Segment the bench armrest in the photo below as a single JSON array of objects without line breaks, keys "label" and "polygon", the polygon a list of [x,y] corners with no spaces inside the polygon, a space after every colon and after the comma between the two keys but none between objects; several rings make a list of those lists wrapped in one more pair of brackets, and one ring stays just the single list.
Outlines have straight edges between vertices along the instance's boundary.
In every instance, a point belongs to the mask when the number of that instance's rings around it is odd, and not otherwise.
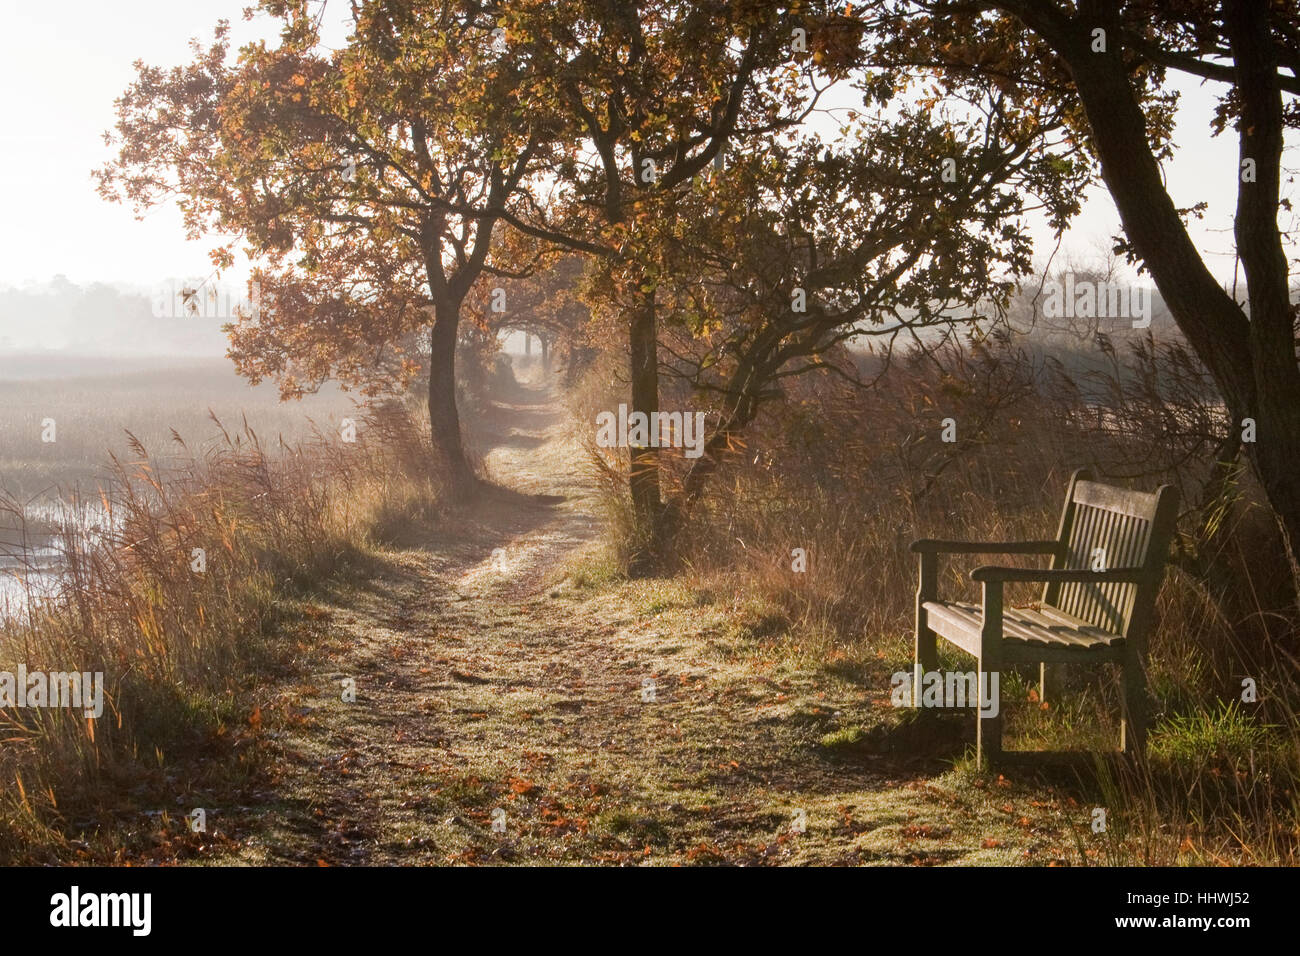
[{"label": "bench armrest", "polygon": [[982,566],[971,572],[972,579],[979,582],[999,581],[1004,582],[1078,583],[1138,583],[1148,572],[1143,568],[1118,568],[1096,571],[1085,569],[1033,569],[992,566]]},{"label": "bench armrest", "polygon": [[985,554],[1044,554],[1053,555],[1059,552],[1062,546],[1059,541],[985,542],[972,542],[930,539],[920,539],[912,543],[910,550],[914,553]]}]

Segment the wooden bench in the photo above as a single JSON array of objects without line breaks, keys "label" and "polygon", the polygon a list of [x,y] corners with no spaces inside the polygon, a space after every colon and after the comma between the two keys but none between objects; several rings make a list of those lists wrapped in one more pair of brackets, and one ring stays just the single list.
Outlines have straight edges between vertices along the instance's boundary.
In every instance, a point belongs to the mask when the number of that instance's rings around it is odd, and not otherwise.
[{"label": "wooden bench", "polygon": [[[1153,493],[1131,491],[1096,482],[1087,469],[1079,469],[1071,478],[1055,540],[999,543],[919,540],[910,549],[919,555],[919,583],[917,588],[913,702],[920,704],[922,674],[938,670],[937,635],[977,658],[978,697],[986,694],[985,672],[998,674],[1006,664],[1039,663],[1041,693],[1046,698],[1047,669],[1050,664],[1116,662],[1122,666],[1123,716],[1120,750],[1141,753],[1145,743],[1147,708],[1145,662],[1149,625],[1177,515],[1177,490],[1166,484]],[[982,605],[938,600],[937,589],[938,554],[1037,554],[1053,556],[1050,571],[984,565],[970,575],[982,585]],[[989,716],[981,698],[977,724],[977,762],[1001,758],[1002,709]],[[1003,593],[1006,582],[1043,582],[1042,604],[1036,609],[1005,607]]]}]

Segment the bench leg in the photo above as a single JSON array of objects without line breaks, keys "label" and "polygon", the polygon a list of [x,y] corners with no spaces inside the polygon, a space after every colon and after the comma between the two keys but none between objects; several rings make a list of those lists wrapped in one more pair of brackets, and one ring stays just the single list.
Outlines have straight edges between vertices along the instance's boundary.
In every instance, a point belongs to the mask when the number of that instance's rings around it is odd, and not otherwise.
[{"label": "bench leg", "polygon": [[912,702],[915,707],[920,707],[923,677],[925,673],[936,671],[938,667],[937,640],[935,632],[928,627],[925,621],[924,612],[919,612],[916,627]]},{"label": "bench leg", "polygon": [[1121,751],[1127,754],[1135,754],[1142,756],[1145,752],[1146,737],[1150,706],[1147,691],[1144,667],[1141,658],[1136,655],[1126,655],[1123,664],[1123,709],[1121,729]]},{"label": "bench leg", "polygon": [[1000,696],[1000,686],[993,686],[991,674],[1000,678],[1000,664],[992,656],[979,658],[977,678],[978,682],[979,708],[977,715],[977,765],[993,767],[1002,755],[1002,718]]},{"label": "bench leg", "polygon": [[1051,700],[1054,704],[1060,685],[1060,665],[1050,665],[1045,662],[1040,662],[1039,697],[1040,704]]},{"label": "bench leg", "polygon": [[[983,624],[981,634],[981,650],[977,667],[978,706],[977,721],[977,766],[984,767],[986,761],[990,768],[998,762],[1002,752],[1002,714],[1000,696],[1000,684],[1002,632],[1002,581],[986,581],[983,586]],[[997,676],[999,683],[993,684],[993,675]]]},{"label": "bench leg", "polygon": [[913,707],[920,707],[923,674],[938,669],[937,639],[935,633],[928,625],[927,614],[923,607],[924,602],[935,599],[937,592],[937,555],[933,553],[920,553],[919,579],[916,600],[913,699]]}]

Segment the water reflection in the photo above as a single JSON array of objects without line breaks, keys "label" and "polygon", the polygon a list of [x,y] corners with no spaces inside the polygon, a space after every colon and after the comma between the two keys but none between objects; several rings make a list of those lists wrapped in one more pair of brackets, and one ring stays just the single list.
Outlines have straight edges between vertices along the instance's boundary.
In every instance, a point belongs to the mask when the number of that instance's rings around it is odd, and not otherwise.
[{"label": "water reflection", "polygon": [[0,509],[0,628],[6,620],[24,612],[31,602],[53,597],[63,584],[62,570],[66,565],[67,548],[88,546],[98,540],[110,526],[109,516],[101,503],[52,498],[21,504],[7,500]]}]

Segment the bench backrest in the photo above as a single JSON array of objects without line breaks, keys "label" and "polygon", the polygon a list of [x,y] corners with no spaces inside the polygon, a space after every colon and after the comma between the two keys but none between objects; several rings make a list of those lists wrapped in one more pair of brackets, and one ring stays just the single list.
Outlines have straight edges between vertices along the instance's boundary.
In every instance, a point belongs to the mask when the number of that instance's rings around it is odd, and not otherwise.
[{"label": "bench backrest", "polygon": [[1144,641],[1177,517],[1177,489],[1165,484],[1152,493],[1128,490],[1095,482],[1089,469],[1080,469],[1072,476],[1057,535],[1062,549],[1052,563],[1056,569],[1141,568],[1139,583],[1050,583],[1045,586],[1042,604],[1064,611],[1110,633],[1121,635],[1131,641]]}]

